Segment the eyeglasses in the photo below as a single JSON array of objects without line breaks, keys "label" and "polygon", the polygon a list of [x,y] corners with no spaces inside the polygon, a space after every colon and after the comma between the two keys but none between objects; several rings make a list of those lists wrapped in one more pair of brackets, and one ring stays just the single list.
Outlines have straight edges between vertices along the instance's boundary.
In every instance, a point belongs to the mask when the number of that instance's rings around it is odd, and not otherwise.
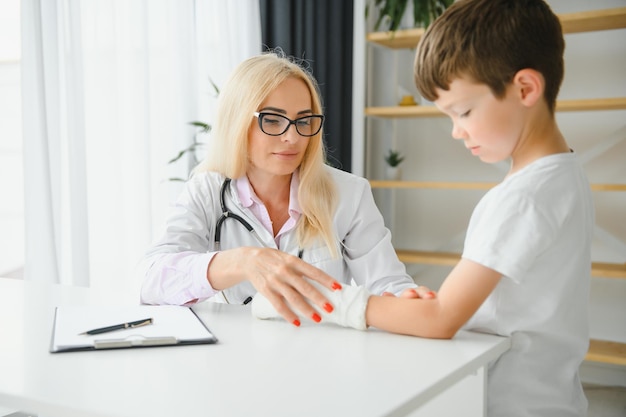
[{"label": "eyeglasses", "polygon": [[273,113],[257,112],[253,112],[254,116],[258,118],[259,127],[263,133],[272,136],[279,136],[285,133],[291,125],[294,125],[298,134],[302,136],[309,137],[316,135],[321,130],[324,119],[324,115],[313,115],[301,117],[293,120],[281,115]]}]

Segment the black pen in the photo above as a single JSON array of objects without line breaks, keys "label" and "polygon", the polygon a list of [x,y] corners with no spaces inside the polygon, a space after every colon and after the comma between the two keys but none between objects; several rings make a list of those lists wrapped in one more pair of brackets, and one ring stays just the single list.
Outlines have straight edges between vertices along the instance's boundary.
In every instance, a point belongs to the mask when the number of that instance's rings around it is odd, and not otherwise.
[{"label": "black pen", "polygon": [[153,318],[147,318],[141,320],[125,323],[110,326],[89,330],[79,334],[80,335],[92,335],[104,333],[119,330],[139,327],[149,325],[153,323]]}]

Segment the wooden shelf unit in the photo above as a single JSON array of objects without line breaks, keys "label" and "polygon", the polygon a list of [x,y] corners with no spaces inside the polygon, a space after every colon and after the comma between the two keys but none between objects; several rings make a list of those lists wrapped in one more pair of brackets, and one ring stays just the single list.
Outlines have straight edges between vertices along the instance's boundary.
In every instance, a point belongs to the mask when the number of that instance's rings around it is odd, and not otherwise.
[{"label": "wooden shelf unit", "polygon": [[[569,34],[626,28],[626,7],[562,14],[558,15],[561,22],[564,34]],[[417,181],[384,181],[370,180],[371,188],[447,189],[476,189],[485,190],[492,187],[497,183],[483,182],[439,182]],[[420,28],[391,32],[376,32],[367,34],[366,39],[368,43],[392,49],[414,49],[425,30]],[[557,101],[556,111],[563,112],[621,110],[626,110],[626,97],[564,100]],[[616,365],[626,366],[626,343],[592,339],[585,360]],[[365,107],[365,115],[370,117],[389,118],[402,118],[441,117],[446,116],[434,106],[409,106]],[[457,253],[396,249],[400,261],[408,263],[448,266],[455,266],[461,255]],[[626,280],[626,263],[622,264],[599,262],[592,262],[591,275],[596,277],[622,279]],[[626,184],[591,184],[592,191],[626,191]]]},{"label": "wooden shelf unit", "polygon": [[[562,14],[559,16],[564,34],[609,30],[626,28],[626,7]],[[395,32],[374,32],[367,35],[366,40],[371,43],[393,49],[398,49],[415,48],[425,30],[420,28],[415,29],[399,30]]]}]

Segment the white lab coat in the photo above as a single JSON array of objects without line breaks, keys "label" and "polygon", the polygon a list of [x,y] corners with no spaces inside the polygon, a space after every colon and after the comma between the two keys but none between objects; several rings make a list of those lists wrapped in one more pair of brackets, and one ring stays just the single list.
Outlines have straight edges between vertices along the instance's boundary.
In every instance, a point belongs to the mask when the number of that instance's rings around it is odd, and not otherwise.
[{"label": "white lab coat", "polygon": [[[211,287],[206,277],[208,265],[215,252],[214,237],[216,223],[221,214],[219,192],[225,178],[215,173],[201,173],[194,176],[186,185],[185,189],[177,201],[167,222],[165,234],[147,253],[142,266],[143,282],[141,297],[143,304],[185,304],[194,299],[201,301],[212,297],[216,300],[239,304],[257,292],[247,280],[226,290],[216,298],[218,292]],[[340,257],[333,259],[329,250],[320,242],[304,249],[302,259],[326,272],[341,283],[348,284],[353,280],[358,285],[365,286],[372,294],[380,294],[385,291],[400,294],[404,289],[417,287],[412,279],[407,275],[405,267],[398,259],[391,243],[391,236],[375,203],[368,181],[360,177],[329,167],[329,171],[337,186],[339,202],[333,221]],[[279,248],[275,242],[274,237],[247,208],[242,207],[236,191],[236,184],[233,179],[226,193],[225,202],[230,210],[246,219],[253,227],[265,245],[297,256],[299,250],[295,228],[281,237]],[[226,219],[222,226],[221,237],[221,250],[244,246],[261,246],[260,242],[247,231],[245,227],[234,219]]]}]

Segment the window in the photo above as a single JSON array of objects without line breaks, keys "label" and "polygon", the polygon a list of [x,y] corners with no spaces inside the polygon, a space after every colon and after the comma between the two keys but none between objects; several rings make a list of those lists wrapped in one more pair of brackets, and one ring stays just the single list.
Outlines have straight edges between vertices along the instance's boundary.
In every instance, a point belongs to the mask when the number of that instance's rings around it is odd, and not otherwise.
[{"label": "window", "polygon": [[0,276],[21,278],[24,264],[24,195],[21,114],[20,55],[20,0],[5,0],[0,3],[0,194]]}]

